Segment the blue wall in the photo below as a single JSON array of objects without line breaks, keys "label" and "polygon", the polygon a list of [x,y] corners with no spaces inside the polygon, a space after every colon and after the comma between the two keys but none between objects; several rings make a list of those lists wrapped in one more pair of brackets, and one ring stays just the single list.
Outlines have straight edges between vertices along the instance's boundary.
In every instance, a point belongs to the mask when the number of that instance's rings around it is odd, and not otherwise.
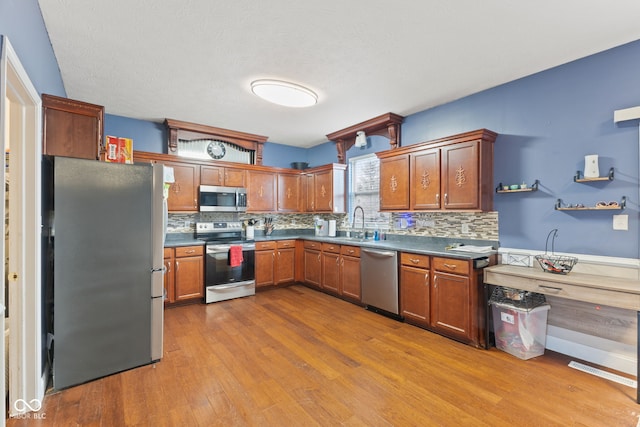
[{"label": "blue wall", "polygon": [[[640,40],[463,98],[453,102],[408,116],[402,125],[401,144],[405,146],[480,128],[487,128],[500,134],[495,145],[494,170],[494,188],[500,182],[514,184],[524,181],[530,185],[537,179],[541,181],[540,191],[532,193],[496,194],[494,206],[499,213],[500,244],[505,247],[544,250],[546,237],[551,228],[559,228],[555,251],[639,258],[638,190],[639,182],[638,122],[613,124],[613,110],[640,105]],[[582,203],[588,206],[600,201],[619,201],[623,195],[628,198],[627,208],[621,213],[629,216],[629,231],[613,231],[611,211],[567,212],[555,211],[554,206],[558,197],[566,203]],[[601,176],[611,167],[615,168],[616,179],[612,182],[581,184],[572,182],[575,171],[584,171],[584,156],[588,154],[599,154]],[[314,161],[319,164],[337,161],[334,143],[328,142],[312,149]],[[372,151],[369,146],[365,150],[354,147],[347,151],[347,158]]]},{"label": "blue wall", "polygon": [[[640,105],[640,40],[567,64],[434,108],[408,116],[402,126],[402,146],[486,127],[500,134],[495,145],[495,184],[541,181],[540,192],[495,195],[495,208],[499,213],[501,246],[543,250],[547,233],[553,228],[559,228],[556,251],[640,258],[638,204],[639,172],[638,123],[612,124],[613,110]],[[38,92],[66,96],[60,74],[36,0],[2,0],[0,4],[0,34],[8,36]],[[105,134],[133,137],[135,149],[164,153],[166,139],[162,125],[110,115],[106,115]],[[265,145],[264,164],[287,167],[292,161],[307,161],[313,166],[337,161],[335,145],[329,142],[306,150],[269,143]],[[619,200],[624,194],[628,199],[628,208],[621,213],[629,215],[629,231],[612,231],[612,212],[558,212],[553,207],[559,197],[565,202],[592,205],[598,201]],[[599,154],[601,173],[614,166],[617,175],[615,181],[596,184],[577,184],[571,179],[577,170],[582,170],[585,154]],[[367,148],[350,148],[346,158],[389,148],[386,140],[370,136]]]},{"label": "blue wall", "polygon": [[9,40],[39,94],[45,93],[65,97],[66,93],[58,66],[43,20],[37,0],[0,0],[0,35],[7,36]]},{"label": "blue wall", "polygon": [[[164,124],[135,119],[119,116],[109,114],[105,114],[105,135],[132,138],[133,142],[134,150],[161,153],[167,153],[167,145],[168,135]],[[264,144],[263,159],[263,164],[270,166],[277,167],[289,168],[292,162],[307,162],[308,150],[303,148],[287,146],[271,142]]]},{"label": "blue wall", "polygon": [[309,162],[308,153],[309,150],[303,148],[287,146],[286,145],[269,142],[264,145],[263,156],[263,164],[266,165],[276,167],[290,168],[292,162]]},{"label": "blue wall", "polygon": [[109,114],[105,114],[105,135],[127,138],[133,139],[133,144],[134,150],[158,153],[167,153],[167,144],[168,138],[166,128],[163,123],[158,123],[118,116]]}]

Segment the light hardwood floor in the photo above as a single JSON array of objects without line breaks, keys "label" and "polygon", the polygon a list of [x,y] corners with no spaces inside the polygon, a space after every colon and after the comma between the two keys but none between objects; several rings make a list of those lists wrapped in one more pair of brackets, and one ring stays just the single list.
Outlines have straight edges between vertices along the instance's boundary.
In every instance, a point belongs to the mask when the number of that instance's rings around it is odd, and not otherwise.
[{"label": "light hardwood floor", "polygon": [[524,361],[494,348],[488,351],[470,347],[432,333],[367,311],[360,307],[302,286],[260,292],[255,296],[207,305],[194,305],[169,309],[165,313],[165,349],[162,361],[47,395],[39,415],[45,419],[11,419],[7,426],[44,425],[73,426],[337,426],[637,426],[640,406],[635,403],[635,389],[568,368],[570,358],[548,351],[544,356]]}]

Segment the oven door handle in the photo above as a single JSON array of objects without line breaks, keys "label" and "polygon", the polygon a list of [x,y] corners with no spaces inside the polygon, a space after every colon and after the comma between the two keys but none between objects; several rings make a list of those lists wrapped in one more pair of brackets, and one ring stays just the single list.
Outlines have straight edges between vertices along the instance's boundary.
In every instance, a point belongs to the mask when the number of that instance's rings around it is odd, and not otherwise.
[{"label": "oven door handle", "polygon": [[[227,253],[230,249],[232,245],[208,245],[206,248],[207,255],[208,254],[223,253]],[[250,250],[255,250],[255,244],[242,244],[242,249],[243,251]]]}]

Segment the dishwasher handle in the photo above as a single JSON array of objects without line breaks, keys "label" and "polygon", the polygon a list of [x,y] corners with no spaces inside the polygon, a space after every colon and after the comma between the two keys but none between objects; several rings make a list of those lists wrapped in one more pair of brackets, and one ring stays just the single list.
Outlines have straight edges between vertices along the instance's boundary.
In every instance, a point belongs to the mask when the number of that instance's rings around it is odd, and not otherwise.
[{"label": "dishwasher handle", "polygon": [[396,255],[396,251],[381,251],[366,249],[362,248],[361,251],[374,256],[381,257],[392,257]]}]

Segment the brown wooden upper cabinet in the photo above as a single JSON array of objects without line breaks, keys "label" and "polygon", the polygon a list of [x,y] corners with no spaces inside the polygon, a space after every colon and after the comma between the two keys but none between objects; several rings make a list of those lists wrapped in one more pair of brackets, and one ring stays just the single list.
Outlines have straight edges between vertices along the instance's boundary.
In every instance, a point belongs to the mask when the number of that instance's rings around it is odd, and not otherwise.
[{"label": "brown wooden upper cabinet", "polygon": [[42,94],[43,120],[43,154],[97,160],[99,159],[101,150],[103,137],[104,107],[83,102],[51,95]]},{"label": "brown wooden upper cabinet", "polygon": [[276,212],[276,189],[277,187],[276,174],[272,172],[262,171],[255,171],[251,170],[247,172],[248,179],[247,192],[247,212]]},{"label": "brown wooden upper cabinet", "polygon": [[410,187],[408,169],[409,171],[409,155],[406,154],[384,158],[380,160],[380,206],[381,210],[389,210],[393,211],[409,209],[409,191]]},{"label": "brown wooden upper cabinet", "polygon": [[235,187],[245,187],[246,183],[246,170],[244,169],[218,166],[201,166],[201,173],[200,177],[202,185]]},{"label": "brown wooden upper cabinet", "polygon": [[178,212],[189,212],[198,211],[198,195],[200,179],[200,166],[195,164],[179,162],[164,161],[163,164],[172,167],[174,171],[175,182],[170,185],[169,190],[169,196],[167,200],[168,210]]},{"label": "brown wooden upper cabinet", "polygon": [[277,176],[277,208],[278,212],[301,212],[301,176],[298,174],[287,174],[279,173]]},{"label": "brown wooden upper cabinet", "polygon": [[306,212],[346,213],[346,165],[333,163],[333,164],[326,165],[305,170],[306,180]]},{"label": "brown wooden upper cabinet", "polygon": [[346,208],[346,165],[338,164],[331,164],[301,171],[290,169],[251,165],[234,164],[229,166],[206,160],[191,160],[172,155],[139,151],[134,151],[134,162],[158,162],[174,168],[175,183],[170,186],[168,204],[169,212],[198,212],[198,194],[200,185],[212,185],[236,187],[245,187],[247,191],[247,212],[283,212],[323,212],[344,213]]},{"label": "brown wooden upper cabinet", "polygon": [[391,211],[420,210],[458,210],[491,211],[493,207],[493,144],[498,134],[485,129],[474,131],[449,137],[376,153],[380,159],[380,184],[381,210]]}]

